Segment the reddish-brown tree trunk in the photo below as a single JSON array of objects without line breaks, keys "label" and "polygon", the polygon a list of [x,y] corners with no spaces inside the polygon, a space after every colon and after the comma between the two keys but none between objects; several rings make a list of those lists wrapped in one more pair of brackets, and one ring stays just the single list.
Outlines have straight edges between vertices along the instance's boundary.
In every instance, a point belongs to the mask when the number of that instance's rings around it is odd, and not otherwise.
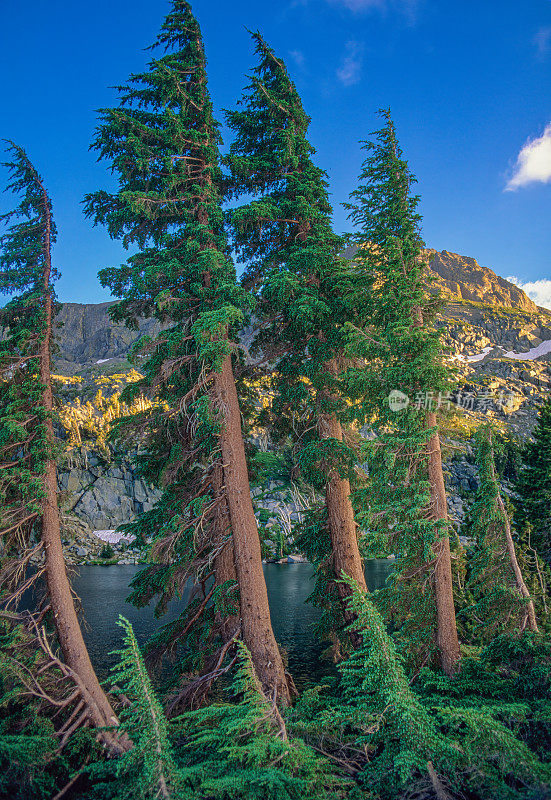
[{"label": "reddish-brown tree trunk", "polygon": [[[262,566],[260,541],[252,504],[241,424],[241,415],[230,355],[225,359],[219,372],[213,374],[213,398],[221,421],[220,445],[223,464],[223,480],[232,534],[233,559],[239,590],[242,637],[250,653],[257,674],[267,695],[280,705],[285,706],[290,704],[290,692],[281,655],[272,629],[265,581]],[[207,164],[201,154],[203,191],[194,210],[198,222],[207,228],[211,225],[208,208],[211,200],[208,193],[212,185],[211,164]],[[211,274],[207,271],[202,275],[203,285],[208,288],[211,284]],[[220,563],[220,569],[231,569],[229,560]],[[202,52],[202,40],[197,38],[197,46]],[[210,247],[216,247],[213,236]]]},{"label": "reddish-brown tree trunk", "polygon": [[[435,556],[433,579],[437,618],[436,640],[438,651],[438,658],[441,668],[447,675],[452,676],[460,670],[460,649],[457,631],[453,590],[447,499],[442,466],[440,439],[437,428],[436,413],[429,411],[426,417],[426,428],[435,430],[427,444],[428,468],[428,476],[430,488],[430,518],[444,523],[444,531],[432,548]],[[424,324],[422,309],[419,307],[414,310],[413,326],[420,327]]]},{"label": "reddish-brown tree trunk", "polygon": [[[362,561],[359,550],[356,525],[350,495],[350,483],[348,479],[340,477],[337,469],[331,467],[326,475],[325,498],[331,542],[333,570],[338,579],[344,573],[355,581],[362,590],[367,591]],[[318,431],[321,438],[330,438],[343,441],[342,426],[335,414],[320,414],[318,418]],[[347,584],[337,583],[338,593],[341,600],[345,620],[351,622],[352,618],[348,609],[348,599],[352,591]]]},{"label": "reddish-brown tree trunk", "polygon": [[505,522],[505,531],[506,547],[511,563],[517,589],[522,597],[527,600],[526,609],[526,625],[528,629],[534,632],[538,632],[539,630],[537,623],[534,605],[529,592],[524,581],[520,567],[517,558],[508,514],[502,498],[499,493],[497,501]]},{"label": "reddish-brown tree trunk", "polygon": [[216,403],[221,419],[221,433],[220,438],[225,488],[232,530],[235,568],[239,587],[241,621],[243,639],[250,653],[259,678],[267,695],[283,706],[290,704],[290,692],[281,655],[272,629],[265,581],[262,568],[260,541],[252,504],[241,424],[240,409],[230,356],[226,356],[220,372],[214,374],[214,390]]},{"label": "reddish-brown tree trunk", "polygon": [[[57,636],[65,662],[76,675],[91,724],[98,728],[118,725],[118,720],[92,666],[79,623],[66,570],[61,541],[59,514],[57,499],[57,473],[55,461],[51,458],[47,463],[44,481],[45,496],[42,513],[42,541],[44,549],[47,586]],[[52,333],[52,293],[50,283],[51,266],[50,245],[51,223],[48,198],[44,192],[45,235],[44,248],[45,264],[43,286],[45,309],[44,337],[40,351],[40,377],[43,388],[42,402],[47,415],[46,426],[49,443],[53,449],[55,439],[52,419],[53,403],[50,364],[51,357],[50,348]],[[130,743],[126,737],[119,737],[106,733],[102,737],[113,752],[122,752],[129,749]]]},{"label": "reddish-brown tree trunk", "polygon": [[[448,524],[447,501],[442,466],[440,440],[437,430],[428,441],[428,467],[431,501],[430,513],[433,520],[446,523],[446,530],[433,547],[435,558],[433,578],[437,616],[437,644],[441,668],[449,676],[456,674],[460,666],[460,650],[457,632],[453,592],[450,544],[447,528]],[[428,428],[436,428],[436,416],[434,412],[428,412],[426,423]]]},{"label": "reddish-brown tree trunk", "polygon": [[[216,557],[214,563],[215,583],[219,586],[228,581],[237,581],[234,559],[234,550],[231,532],[231,524],[224,486],[222,465],[216,465],[213,480],[213,487],[215,495],[221,505],[215,524],[215,537],[217,542],[225,542]],[[218,614],[216,620],[217,627],[225,644],[234,635],[240,624],[239,615],[224,616]]]},{"label": "reddish-brown tree trunk", "polygon": [[[237,582],[237,577],[234,560],[234,550],[233,543],[230,539],[224,546],[215,559],[215,582],[219,586],[228,581],[232,580]],[[224,643],[234,636],[239,627],[240,623],[239,615],[234,615],[224,616],[217,614],[216,623],[221,636]]]},{"label": "reddish-brown tree trunk", "polygon": [[[534,632],[539,632],[534,605],[527,587],[524,581],[517,557],[508,513],[501,495],[498,489],[496,501],[497,506],[504,521],[504,531],[507,554],[510,560],[515,583],[517,590],[522,597],[527,600],[525,621],[523,626]],[[492,461],[491,468],[493,480],[498,484],[498,480],[495,471],[493,460]]]}]

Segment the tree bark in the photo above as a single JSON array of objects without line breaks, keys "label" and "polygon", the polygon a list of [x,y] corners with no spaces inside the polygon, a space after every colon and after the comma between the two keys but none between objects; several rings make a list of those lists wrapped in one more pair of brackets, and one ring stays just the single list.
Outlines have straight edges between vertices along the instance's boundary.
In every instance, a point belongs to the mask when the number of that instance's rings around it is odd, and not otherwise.
[{"label": "tree bark", "polygon": [[526,613],[526,622],[528,629],[534,632],[539,632],[536,617],[534,605],[529,592],[524,581],[517,559],[509,518],[504,502],[500,494],[498,494],[498,505],[505,519],[505,534],[507,551],[510,559],[512,568],[515,578],[515,582],[520,595],[527,600]]},{"label": "tree bark", "polygon": [[[449,676],[455,675],[460,670],[460,652],[455,613],[448,521],[447,500],[442,465],[440,439],[437,428],[436,413],[429,410],[426,417],[426,428],[435,430],[427,444],[428,474],[430,489],[430,518],[436,521],[442,520],[445,524],[445,534],[432,546],[435,559],[433,578],[437,617],[437,629],[436,640],[438,651],[438,660],[443,671]],[[422,308],[415,308],[412,322],[414,326],[421,327],[424,323]]]},{"label": "tree bark", "polygon": [[239,588],[241,620],[243,639],[250,653],[259,678],[267,695],[283,707],[290,704],[290,692],[281,655],[272,630],[266,586],[262,568],[260,541],[252,504],[241,424],[241,417],[231,361],[231,356],[227,356],[220,371],[214,375],[214,390],[216,402],[221,418],[221,429],[220,440],[223,463],[223,472],[232,531],[235,567]]},{"label": "tree bark", "polygon": [[[435,560],[433,579],[437,616],[437,643],[441,668],[449,676],[456,674],[460,667],[460,650],[457,632],[453,592],[450,545],[448,531],[433,545]],[[431,499],[430,514],[434,521],[443,521],[448,526],[447,500],[442,467],[440,439],[436,431],[428,441],[428,467]],[[426,420],[427,428],[436,428],[436,416],[434,412],[429,411]]]},{"label": "tree bark", "polygon": [[[234,550],[233,543],[230,539],[216,557],[214,566],[215,572],[215,583],[219,586],[227,581],[233,580],[237,582],[237,577],[234,560]],[[240,620],[239,615],[222,616],[219,612],[216,616],[216,624],[224,644],[231,639],[240,624]]]},{"label": "tree bark", "polygon": [[[326,475],[325,496],[332,552],[332,566],[338,580],[343,572],[357,583],[362,590],[367,591],[362,561],[359,550],[355,519],[350,497],[350,483],[348,479],[340,477],[337,469],[331,467]],[[318,418],[318,431],[321,439],[330,438],[343,441],[342,426],[335,414],[321,414]],[[351,594],[351,588],[346,584],[339,582],[337,588],[346,622],[353,622],[353,617],[348,608],[348,600]]]},{"label": "tree bark", "polygon": [[[234,558],[234,549],[231,534],[231,524],[225,491],[222,465],[216,465],[213,480],[213,487],[215,495],[221,502],[221,507],[215,523],[216,528],[215,533],[216,541],[223,541],[228,537],[215,559],[214,564],[215,582],[218,587],[228,581],[237,581]],[[216,625],[225,644],[234,634],[240,623],[239,615],[224,616],[217,613]]]},{"label": "tree bark", "polygon": [[[527,599],[525,623],[529,630],[535,632],[539,632],[536,617],[534,605],[529,592],[524,581],[522,573],[517,559],[515,547],[513,539],[509,517],[504,502],[498,487],[496,503],[504,521],[504,531],[507,553],[510,560],[516,587],[522,598]],[[495,471],[493,459],[491,464],[492,476],[497,486],[499,486],[497,477]]]},{"label": "tree bark", "polygon": [[[66,663],[81,681],[83,697],[91,723],[97,728],[117,726],[118,720],[92,666],[79,623],[66,570],[61,541],[59,514],[57,499],[57,473],[55,461],[51,457],[47,463],[44,479],[45,496],[42,511],[42,541],[44,549],[47,585],[57,637]],[[45,221],[43,293],[45,318],[44,335],[40,350],[40,378],[43,388],[42,403],[47,416],[45,422],[48,443],[52,449],[55,441],[52,416],[53,404],[51,377],[52,293],[50,282],[51,268],[51,249],[50,242],[51,222],[48,199],[44,191],[44,211]],[[128,738],[105,733],[101,736],[112,752],[121,753],[129,749],[131,744]]]},{"label": "tree bark", "polygon": [[[281,655],[272,629],[265,581],[262,566],[260,541],[252,504],[241,424],[241,415],[230,354],[225,359],[219,372],[213,374],[213,398],[221,419],[220,443],[223,465],[223,480],[232,533],[234,563],[239,590],[241,625],[243,640],[249,651],[256,671],[266,693],[277,704],[285,706],[290,704],[290,692]],[[198,222],[209,230],[210,247],[216,248],[209,213],[209,191],[212,184],[211,164],[207,164],[202,151],[197,153],[201,166],[201,177],[198,181],[203,187],[193,214]],[[211,286],[211,274],[207,270],[202,277],[203,286]],[[196,41],[199,52],[203,52],[202,42],[199,36]],[[207,245],[203,244],[200,249],[207,249]]]}]

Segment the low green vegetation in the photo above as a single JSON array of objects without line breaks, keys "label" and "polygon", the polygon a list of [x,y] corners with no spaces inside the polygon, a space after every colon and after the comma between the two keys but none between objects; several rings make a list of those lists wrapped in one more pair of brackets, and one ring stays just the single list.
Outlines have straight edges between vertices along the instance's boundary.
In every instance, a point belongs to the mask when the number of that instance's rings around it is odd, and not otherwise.
[{"label": "low green vegetation", "polygon": [[[381,111],[382,127],[363,143],[366,157],[348,206],[358,253],[354,263],[341,257],[344,239],[333,232],[327,178],[308,139],[309,119],[284,62],[259,34],[252,34],[258,61],[238,108],[226,114],[233,140],[225,159],[208,87],[202,31],[187,0],[173,0],[148,66],[122,86],[117,106],[102,110],[93,148],[112,167],[115,189],[88,194],[85,213],[131,250],[125,264],[102,270],[100,279],[119,299],[109,313],[130,325],[153,315],[163,330],[136,343],[140,371],[65,377],[50,375],[51,326],[50,205],[37,172],[16,145],[15,188],[23,197],[0,253],[0,289],[11,296],[0,317],[7,334],[0,348],[0,797],[20,800],[542,800],[551,799],[551,630],[548,616],[551,551],[551,401],[542,406],[532,437],[522,443],[486,415],[463,416],[422,400],[452,393],[458,379],[444,352],[439,300],[427,275],[414,177],[402,154],[390,110]],[[147,551],[147,560],[134,578],[128,599],[138,610],[153,602],[161,619],[172,599],[186,597],[186,605],[140,647],[129,621],[119,618],[122,642],[110,678],[100,684],[85,645],[62,554],[56,464],[96,449],[109,461],[115,448],[137,452],[138,475],[160,489],[158,502],[125,527]],[[272,627],[261,558],[281,559],[294,552],[307,554],[315,574],[309,601],[323,610],[314,634],[334,660],[334,670],[298,693]],[[442,457],[468,447],[478,489],[463,492],[468,511],[459,537],[448,514]],[[362,558],[393,555],[394,570],[381,590],[367,591]],[[45,578],[45,602],[20,603],[35,578]],[[246,324],[253,331],[249,357],[244,358],[239,336]],[[106,542],[94,564],[115,563],[115,549]],[[239,280],[230,245],[246,268]],[[501,308],[499,315],[524,319],[523,313]],[[463,304],[489,315],[487,305]]]}]

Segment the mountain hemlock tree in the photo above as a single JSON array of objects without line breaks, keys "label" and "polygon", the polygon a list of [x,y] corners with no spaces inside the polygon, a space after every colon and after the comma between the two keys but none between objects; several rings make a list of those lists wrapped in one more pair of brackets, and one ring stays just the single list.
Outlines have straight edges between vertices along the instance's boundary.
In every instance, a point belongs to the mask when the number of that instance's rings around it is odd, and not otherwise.
[{"label": "mountain hemlock tree", "polygon": [[[0,262],[0,291],[12,297],[0,312],[0,324],[6,335],[0,343],[0,530],[3,543],[2,585],[8,592],[6,599],[16,602],[33,580],[45,573],[48,599],[57,636],[65,664],[71,669],[81,700],[80,707],[81,717],[100,729],[117,725],[117,718],[92,666],[80,627],[66,570],[61,541],[57,491],[56,446],[53,422],[53,400],[51,374],[51,356],[55,307],[54,282],[57,276],[51,260],[51,248],[56,239],[56,229],[52,214],[52,204],[40,176],[21,147],[8,140],[7,152],[11,160],[5,164],[10,172],[9,190],[21,197],[17,207],[0,218],[9,226],[1,239]],[[129,746],[128,741],[105,731],[101,736],[112,751],[121,752]],[[44,567],[31,579],[24,575],[31,558],[40,552],[44,554]],[[39,543],[33,546],[35,532],[39,534]]]},{"label": "mountain hemlock tree", "polygon": [[314,548],[303,539],[301,546],[315,563],[327,570],[330,584],[340,597],[341,616],[347,616],[349,587],[345,582],[335,583],[334,578],[344,573],[365,589],[365,581],[350,493],[350,478],[354,476],[355,452],[346,440],[341,421],[346,418],[347,408],[338,386],[344,348],[342,326],[351,314],[346,298],[354,295],[349,288],[354,276],[348,261],[338,255],[344,242],[333,232],[326,174],[311,161],[315,150],[306,138],[310,120],[282,61],[256,32],[252,35],[259,61],[236,111],[226,113],[227,123],[236,136],[226,160],[231,170],[230,181],[234,196],[253,195],[253,200],[229,212],[241,260],[248,264],[245,279],[260,290],[262,330],[257,340],[274,365],[278,395],[274,403],[274,415],[292,420],[289,427],[298,441],[300,469],[325,495],[325,520],[321,525],[329,531],[330,551],[314,553],[324,535],[316,531]]},{"label": "mountain hemlock tree", "polygon": [[477,460],[479,471],[479,488],[470,515],[473,521],[469,532],[477,542],[470,564],[470,574],[468,585],[476,603],[472,613],[482,627],[485,638],[492,639],[497,633],[510,632],[521,632],[527,629],[538,633],[534,604],[526,586],[518,561],[508,513],[502,497],[496,472],[494,450],[494,437],[491,425],[482,425],[477,432]]},{"label": "mountain hemlock tree", "polygon": [[[364,404],[364,414],[377,413],[380,436],[368,446],[371,453],[369,485],[358,492],[358,499],[366,511],[364,523],[373,533],[382,532],[386,550],[401,557],[386,594],[387,609],[409,637],[409,646],[423,662],[435,644],[442,669],[450,675],[458,671],[460,659],[452,585],[452,573],[447,506],[436,414],[437,399],[449,391],[449,371],[443,362],[439,334],[431,323],[435,302],[428,293],[426,267],[421,255],[420,217],[416,210],[419,198],[409,193],[415,180],[402,156],[388,109],[380,112],[385,124],[364,147],[369,153],[363,164],[358,186],[347,205],[350,219],[356,224],[357,268],[367,273],[363,285],[371,288],[365,295],[372,321],[369,331],[348,324],[351,355],[364,357],[367,365],[349,370],[349,392]],[[388,397],[397,391],[410,402],[396,412]]]},{"label": "mountain hemlock tree", "polygon": [[[169,537],[165,550],[177,549],[179,536],[189,536],[190,530],[212,538],[202,554],[210,565],[228,544],[219,540],[225,527],[216,512],[229,517],[239,595],[242,634],[266,693],[283,704],[289,703],[289,691],[282,660],[271,626],[258,531],[251,500],[238,399],[232,365],[237,326],[250,302],[238,285],[224,234],[219,149],[220,137],[207,86],[206,64],[200,28],[187,1],[175,0],[153,48],[164,50],[164,55],[151,61],[147,72],[131,76],[126,86],[119,87],[121,98],[118,107],[104,110],[94,145],[101,159],[109,159],[120,184],[117,193],[98,192],[87,197],[87,215],[106,225],[111,236],[141,249],[121,267],[101,271],[101,280],[123,301],[116,307],[115,318],[131,322],[140,316],[153,316],[174,327],[152,344],[152,384],[175,390],[166,417],[178,424],[179,432],[171,457],[174,470],[182,462],[193,471],[195,462],[207,462],[198,492],[177,510],[172,503],[170,519],[160,521]],[[170,492],[171,477],[169,468],[164,480]],[[170,423],[164,432],[170,437]]]},{"label": "mountain hemlock tree", "polygon": [[368,594],[359,589],[353,582],[349,582],[352,593],[349,601],[354,611],[355,620],[352,624],[362,636],[362,646],[339,666],[344,697],[350,704],[355,705],[367,715],[373,711],[373,705],[378,704],[382,711],[386,741],[383,751],[371,766],[372,775],[368,773],[366,783],[370,788],[380,783],[382,787],[404,788],[413,784],[416,771],[423,775],[437,798],[450,798],[438,772],[441,768],[444,775],[454,760],[454,747],[439,731],[429,712],[415,695],[394,642],[387,632],[382,618]]},{"label": "mountain hemlock tree", "polygon": [[[354,625],[363,637],[362,646],[337,668],[341,676],[339,699],[328,708],[320,704],[321,718],[338,743],[339,753],[347,752],[342,730],[356,731],[353,758],[357,758],[360,744],[364,749],[366,760],[357,778],[365,795],[386,800],[409,797],[429,797],[444,800],[461,797],[492,799],[547,796],[551,771],[543,749],[539,745],[547,730],[549,661],[543,654],[549,647],[542,637],[528,633],[521,641],[516,637],[498,636],[485,648],[467,657],[460,674],[450,678],[425,666],[413,683],[407,673],[393,638],[387,633],[381,615],[369,595],[353,587]],[[536,709],[533,733],[527,735],[533,713],[527,709],[533,701]],[[313,729],[319,742],[319,728],[314,724]],[[300,700],[293,713],[302,711]]]},{"label": "mountain hemlock tree", "polygon": [[[91,765],[88,769],[92,778],[93,796],[110,797],[139,799],[158,798],[165,800],[187,797],[174,757],[168,731],[168,722],[163,708],[155,693],[131,625],[124,617],[120,616],[117,624],[124,630],[122,648],[111,653],[119,658],[111,673],[112,682],[132,700],[121,714],[121,725],[135,744],[133,749],[115,761],[101,761]],[[112,783],[104,782],[105,778],[111,779]]]},{"label": "mountain hemlock tree", "polygon": [[515,502],[516,516],[519,530],[531,529],[530,536],[530,543],[547,563],[551,565],[551,397],[549,397],[541,409],[535,426],[532,432],[532,440],[527,443],[522,452],[522,464],[520,473],[514,487],[518,498]]},{"label": "mountain hemlock tree", "polygon": [[[126,386],[125,393],[128,399],[142,395],[151,396],[154,402],[141,413],[120,420],[112,432],[114,437],[132,449],[136,447],[136,434],[139,442],[138,464],[141,477],[163,488],[162,496],[153,507],[125,526],[125,530],[145,544],[151,536],[150,564],[141,570],[132,581],[133,593],[128,600],[141,608],[156,598],[156,616],[165,614],[170,599],[187,592],[186,585],[190,580],[193,585],[184,609],[176,619],[160,627],[146,644],[148,661],[159,661],[167,651],[178,657],[180,673],[196,677],[185,685],[172,704],[171,711],[201,701],[208,693],[216,677],[211,668],[225,658],[240,630],[233,547],[227,500],[225,496],[219,442],[219,426],[213,418],[200,386],[202,365],[196,358],[194,338],[189,335],[191,321],[185,317],[154,340],[137,343],[142,355],[149,355],[140,363],[144,378]],[[158,252],[158,263],[171,252],[165,249]],[[124,313],[124,300],[115,311]]]},{"label": "mountain hemlock tree", "polygon": [[125,630],[123,648],[118,653],[120,661],[111,676],[130,703],[121,716],[121,723],[136,745],[134,750],[119,759],[93,763],[87,770],[92,778],[93,788],[87,797],[105,800],[132,800],[158,798],[169,800],[259,800],[264,797],[273,800],[344,800],[351,783],[335,774],[331,763],[298,738],[288,737],[283,720],[263,691],[247,648],[240,640],[236,645],[236,668],[231,685],[225,689],[230,697],[184,713],[167,722],[161,704],[157,699],[130,624],[121,617],[119,623]]}]

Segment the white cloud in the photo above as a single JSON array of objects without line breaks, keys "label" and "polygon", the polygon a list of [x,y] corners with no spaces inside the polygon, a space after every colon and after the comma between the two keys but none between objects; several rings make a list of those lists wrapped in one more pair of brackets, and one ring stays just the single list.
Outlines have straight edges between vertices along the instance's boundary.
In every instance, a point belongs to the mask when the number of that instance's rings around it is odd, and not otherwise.
[{"label": "white cloud", "polygon": [[506,190],[511,191],[536,182],[546,183],[551,181],[551,123],[549,123],[540,137],[527,141],[520,151],[514,169],[513,175],[507,184]]},{"label": "white cloud", "polygon": [[[417,12],[419,7],[423,4],[424,0],[322,0],[334,7],[348,10],[354,14],[359,14],[373,12],[378,12],[384,15],[392,11],[400,13],[405,17],[406,23],[410,26],[416,25],[417,17]],[[299,7],[307,8],[315,5],[321,0],[291,0],[290,4],[290,8]]]},{"label": "white cloud", "polygon": [[508,276],[507,280],[521,288],[536,305],[545,307],[551,310],[551,280],[545,279],[541,279],[530,282],[525,282],[514,276]]},{"label": "white cloud", "polygon": [[550,48],[551,44],[551,26],[548,26],[539,28],[539,29],[534,37],[533,42],[536,47],[538,56],[542,58],[546,55]]},{"label": "white cloud", "polygon": [[305,57],[303,52],[299,50],[290,51],[290,55],[293,59],[298,67],[301,68],[304,66],[305,61]]},{"label": "white cloud", "polygon": [[377,10],[384,11],[390,7],[396,7],[404,11],[410,16],[417,5],[418,0],[328,0],[330,4],[344,7],[356,13],[372,10]]},{"label": "white cloud", "polygon": [[361,75],[363,60],[363,44],[353,40],[346,43],[345,52],[341,64],[336,73],[338,80],[345,86],[350,86],[359,82]]}]

